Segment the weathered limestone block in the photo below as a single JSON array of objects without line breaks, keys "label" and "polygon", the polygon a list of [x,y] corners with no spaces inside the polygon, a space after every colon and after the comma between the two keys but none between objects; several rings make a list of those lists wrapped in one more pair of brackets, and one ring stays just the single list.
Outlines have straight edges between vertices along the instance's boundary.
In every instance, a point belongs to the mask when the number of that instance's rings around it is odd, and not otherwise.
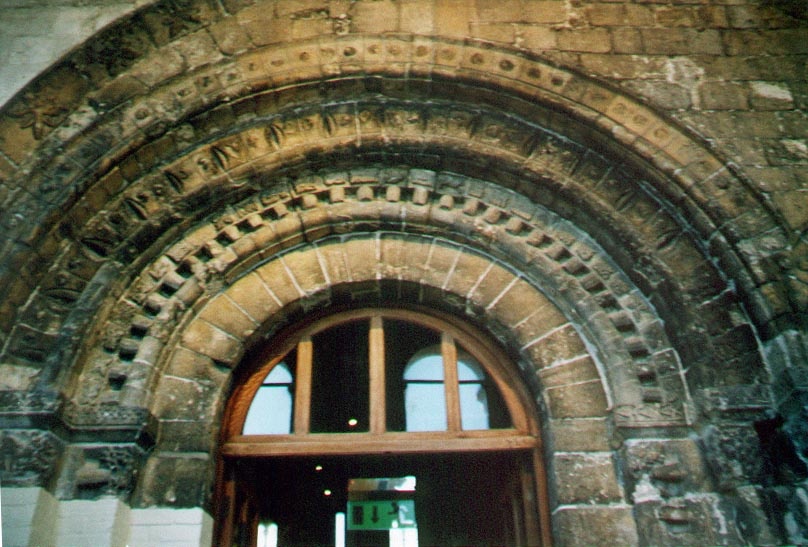
[{"label": "weathered limestone block", "polygon": [[769,496],[778,516],[782,518],[782,525],[783,535],[789,544],[798,545],[808,544],[808,504],[806,500],[808,496],[808,481],[804,480],[795,485],[781,486],[770,490]]},{"label": "weathered limestone block", "polygon": [[215,449],[218,439],[217,434],[219,429],[212,431],[206,421],[202,420],[170,419],[162,419],[158,421],[156,434],[158,441],[157,449],[173,452],[209,452]]},{"label": "weathered limestone block", "polygon": [[[492,310],[500,319],[505,325],[510,326],[516,325],[521,323],[538,310],[548,305],[547,299],[538,294],[534,287],[522,279],[518,279],[516,282],[508,286],[504,293],[498,295],[497,299],[493,306]],[[549,329],[556,325],[544,323],[544,327]]]},{"label": "weathered limestone block", "polygon": [[280,304],[276,297],[270,292],[265,282],[255,273],[250,273],[237,281],[229,288],[228,294],[238,306],[248,314],[250,318],[260,324],[264,323],[272,314],[280,310]]},{"label": "weathered limestone block", "polygon": [[327,279],[324,274],[322,267],[316,254],[309,252],[292,252],[282,257],[281,259],[293,278],[295,283],[305,295],[310,295],[316,293],[326,288],[328,285]]},{"label": "weathered limestone block", "polygon": [[483,277],[486,271],[490,266],[490,262],[484,257],[479,255],[467,253],[463,253],[453,265],[453,267],[447,276],[445,283],[446,290],[460,294],[468,294],[480,281]]},{"label": "weathered limestone block", "polygon": [[217,361],[233,366],[241,355],[243,351],[242,339],[234,337],[204,320],[197,318],[185,332],[182,340],[184,347],[208,356]]},{"label": "weathered limestone block", "polygon": [[549,410],[552,418],[572,418],[595,417],[605,415],[607,406],[606,398],[600,378],[572,385],[546,389],[545,393]]},{"label": "weathered limestone block", "polygon": [[586,349],[572,324],[568,323],[545,334],[533,341],[526,347],[526,351],[539,366],[549,366],[556,362],[568,360],[586,355]]},{"label": "weathered limestone block", "polygon": [[514,326],[513,330],[524,345],[528,344],[539,338],[550,331],[562,326],[566,323],[566,318],[559,310],[548,301],[545,305],[532,309],[529,317]]},{"label": "weathered limestone block", "polygon": [[[758,486],[750,486],[737,487],[734,496],[730,497],[729,502],[735,507],[737,527],[746,541],[752,545],[779,545],[782,541],[782,535],[778,527],[777,510],[772,511],[770,507],[766,507],[767,499],[764,489]],[[796,507],[801,519],[800,524],[802,531],[808,530],[808,506],[803,502]],[[796,545],[800,545],[800,540],[786,535],[786,541]],[[802,494],[797,493],[797,498]]]},{"label": "weathered limestone block", "polygon": [[552,516],[556,541],[555,545],[562,547],[591,547],[597,545],[611,545],[625,547],[631,547],[640,545],[636,524],[630,506],[614,504],[609,506],[599,505],[577,505],[563,506],[557,509]]},{"label": "weathered limestone block", "polygon": [[61,499],[96,499],[106,496],[127,496],[133,489],[138,463],[143,454],[142,449],[133,443],[99,443],[88,446],[77,444],[69,445],[62,456],[59,467],[59,475],[55,483],[55,495]]},{"label": "weathered limestone block", "polygon": [[63,449],[63,443],[49,431],[27,430],[7,430],[0,433],[0,460],[2,464],[0,468],[0,479],[3,485],[23,487],[46,485],[56,471],[58,459]]},{"label": "weathered limestone block", "polygon": [[357,239],[350,239],[345,244],[344,254],[349,273],[349,279],[357,280],[366,280],[375,279],[377,270],[379,267],[377,256],[378,249],[377,242],[373,240]]},{"label": "weathered limestone block", "polygon": [[764,471],[764,464],[760,447],[760,441],[756,432],[751,425],[722,425],[710,426],[703,431],[702,435],[707,463],[715,479],[717,488],[722,491],[726,491],[738,486],[742,486],[762,479]]},{"label": "weathered limestone block", "polygon": [[610,448],[610,426],[605,418],[586,418],[582,419],[550,419],[546,434],[549,438],[544,441],[550,443],[554,450],[562,452],[584,451],[591,452],[605,451]]},{"label": "weathered limestone block", "polygon": [[152,454],[142,469],[132,502],[133,507],[163,506],[182,507],[204,507],[207,490],[206,480],[209,475],[210,457],[208,453],[176,453],[161,451]]},{"label": "weathered limestone block", "polygon": [[583,357],[561,362],[549,367],[545,367],[539,371],[539,376],[544,386],[548,388],[555,387],[593,380],[599,378],[599,373],[591,356],[585,356]]},{"label": "weathered limestone block", "polygon": [[710,417],[721,418],[736,422],[742,419],[750,421],[764,418],[766,409],[771,406],[771,394],[769,386],[756,384],[748,385],[740,385],[718,386],[702,390],[696,395],[699,403],[701,412]]},{"label": "weathered limestone block", "polygon": [[662,500],[646,500],[635,505],[634,512],[642,545],[670,545],[699,547],[705,545],[748,545],[772,546],[781,544],[771,533],[765,514],[761,511],[757,500],[752,501],[739,496],[728,496],[711,493],[698,494],[692,493],[684,496]]},{"label": "weathered limestone block", "polygon": [[687,492],[701,492],[710,490],[711,483],[700,448],[696,441],[691,439],[641,440],[632,439],[625,442],[621,452],[621,462],[624,467],[623,471],[628,496],[645,496],[649,486],[653,487],[659,496],[666,497],[682,495]]},{"label": "weathered limestone block", "polygon": [[164,377],[161,382],[164,388],[151,406],[152,413],[159,419],[168,420],[212,421],[218,410],[221,403],[222,389],[220,384],[224,382],[225,375],[221,375],[221,379],[218,383],[202,381],[195,378],[190,379],[173,377]]},{"label": "weathered limestone block", "polygon": [[516,279],[513,273],[501,267],[495,267],[488,270],[484,276],[479,281],[475,288],[469,295],[470,301],[481,308],[486,308],[494,302]]},{"label": "weathered limestone block", "polygon": [[198,316],[215,326],[239,339],[244,339],[253,333],[258,325],[236,302],[225,296],[220,296],[209,302]]},{"label": "weathered limestone block", "polygon": [[221,384],[225,381],[225,374],[220,367],[216,366],[214,361],[210,357],[182,347],[178,347],[173,353],[169,359],[165,370],[165,374],[170,377],[191,379],[202,383]]},{"label": "weathered limestone block", "polygon": [[[430,286],[441,287],[446,286],[446,280],[452,271],[452,267],[458,260],[458,250],[439,241],[435,241],[428,250],[424,249],[428,253],[425,258],[420,281]],[[488,271],[484,282],[477,285],[477,289],[482,285],[490,284],[490,291],[502,290],[502,284],[513,278],[500,268],[494,268]],[[470,299],[481,307],[485,307],[494,298],[488,294],[478,294],[476,290],[469,295]]]},{"label": "weathered limestone block", "polygon": [[555,479],[557,502],[562,505],[581,503],[604,503],[622,501],[622,490],[617,480],[614,463],[610,453],[563,453],[555,455],[552,462],[552,468]]},{"label": "weathered limestone block", "polygon": [[8,364],[0,364],[0,390],[7,391],[20,391],[24,392],[36,378],[40,371],[38,367],[23,366]]}]

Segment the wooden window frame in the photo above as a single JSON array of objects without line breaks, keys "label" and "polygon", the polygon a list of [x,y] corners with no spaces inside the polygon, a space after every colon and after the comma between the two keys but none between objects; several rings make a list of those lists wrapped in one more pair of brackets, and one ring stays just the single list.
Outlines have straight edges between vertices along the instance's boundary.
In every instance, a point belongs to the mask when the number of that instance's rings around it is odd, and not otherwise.
[{"label": "wooden window frame", "polygon": [[[220,478],[224,462],[242,459],[309,456],[335,456],[481,452],[486,451],[531,453],[533,468],[532,489],[538,499],[525,500],[538,508],[535,521],[526,523],[531,545],[549,546],[551,542],[546,477],[541,457],[542,446],[535,407],[510,359],[480,331],[449,315],[431,310],[380,307],[345,310],[313,318],[273,338],[273,344],[258,355],[234,389],[225,416],[220,453]],[[398,320],[416,324],[441,333],[441,353],[444,365],[444,381],[447,409],[447,429],[442,431],[387,432],[384,353],[384,320]],[[310,433],[310,418],[314,335],[333,326],[357,320],[369,320],[370,424],[367,432]],[[292,434],[243,435],[241,431],[253,398],[268,373],[294,348],[297,348]],[[462,430],[457,363],[457,343],[477,359],[500,393],[511,419],[511,427],[498,429]],[[234,485],[219,484],[220,495],[233,491]],[[530,511],[525,510],[527,520],[531,520]],[[223,529],[232,531],[232,522]]]}]

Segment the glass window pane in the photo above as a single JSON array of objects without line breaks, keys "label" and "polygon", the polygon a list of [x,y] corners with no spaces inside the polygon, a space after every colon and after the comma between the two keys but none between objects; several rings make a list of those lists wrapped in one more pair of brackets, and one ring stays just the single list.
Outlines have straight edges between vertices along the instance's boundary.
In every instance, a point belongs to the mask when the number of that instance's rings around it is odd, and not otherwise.
[{"label": "glass window pane", "polygon": [[[430,380],[439,382],[443,380],[443,369],[440,357],[440,333],[420,325],[400,320],[384,319],[386,385],[387,431],[406,431],[405,386],[408,380]],[[430,358],[417,366],[411,365],[425,355]],[[445,425],[438,428],[445,429]]]},{"label": "glass window pane", "polygon": [[408,383],[405,391],[406,419],[406,431],[445,431],[447,426],[445,395],[443,383]]},{"label": "glass window pane", "polygon": [[310,429],[312,433],[365,432],[369,430],[369,360],[368,351],[369,321],[363,320],[337,325],[312,336],[313,353],[311,407],[311,424]]},{"label": "glass window pane", "polygon": [[444,378],[443,362],[439,347],[437,348],[431,348],[417,353],[405,370],[404,379],[407,381],[433,381],[442,382]]},{"label": "glass window pane", "polygon": [[[507,428],[512,426],[510,415],[498,388],[488,375],[480,363],[463,348],[458,345],[459,368],[462,428],[466,430],[476,429]],[[467,388],[463,385],[474,386]]]},{"label": "glass window pane", "polygon": [[293,380],[292,375],[285,363],[281,362],[272,369],[263,382],[264,385],[269,384],[291,384]]},{"label": "glass window pane", "polygon": [[485,390],[481,383],[461,383],[459,389],[462,429],[467,430],[474,430],[489,429],[489,423],[488,402]]},{"label": "glass window pane", "polygon": [[481,381],[485,379],[485,375],[479,363],[469,354],[463,351],[458,351],[458,378],[460,382],[467,381]]},{"label": "glass window pane", "polygon": [[[386,319],[384,323],[384,342],[386,382],[387,431],[444,431],[448,429],[440,332],[406,321]],[[370,320],[362,319],[333,326],[313,336],[312,383],[310,417],[310,432],[369,432],[370,409],[368,341]],[[266,377],[256,393],[244,424],[243,434],[290,434],[294,429],[294,372],[297,352],[293,349]],[[458,344],[457,348],[461,427],[466,430],[511,427],[510,416],[499,392],[491,381],[480,363]]]},{"label": "glass window pane", "polygon": [[255,395],[247,415],[242,431],[244,435],[259,434],[287,434],[291,433],[292,420],[293,396],[291,391],[292,381],[292,375],[285,363],[281,362],[272,369]]}]

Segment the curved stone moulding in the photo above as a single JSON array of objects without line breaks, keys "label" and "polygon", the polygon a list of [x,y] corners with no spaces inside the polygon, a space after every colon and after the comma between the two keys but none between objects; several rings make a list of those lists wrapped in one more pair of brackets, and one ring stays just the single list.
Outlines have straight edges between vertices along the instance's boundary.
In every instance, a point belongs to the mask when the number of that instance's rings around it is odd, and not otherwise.
[{"label": "curved stone moulding", "polygon": [[[224,367],[235,367],[248,347],[283,326],[289,305],[314,309],[331,303],[338,286],[381,281],[431,287],[434,293],[427,305],[450,306],[458,313],[485,319],[495,308],[500,315],[485,322],[504,336],[513,328],[526,338],[509,342],[526,363],[526,382],[535,386],[532,371],[557,366],[556,373],[589,353],[591,381],[604,382],[609,406],[615,406],[619,423],[630,427],[687,424],[689,399],[679,360],[650,304],[592,239],[570,223],[512,191],[460,175],[426,170],[367,166],[350,172],[324,172],[280,179],[275,186],[226,207],[224,212],[189,230],[124,290],[109,313],[96,318],[97,344],[79,365],[71,399],[83,405],[108,400],[146,408],[151,397],[162,397],[154,386],[167,371],[169,355],[183,346]],[[476,285],[465,290],[452,289],[450,281],[464,259],[478,266]],[[344,249],[363,244],[356,256],[369,256],[375,261],[359,274],[348,267],[353,253]],[[407,253],[413,264],[403,260],[392,242],[418,242],[421,253]],[[539,312],[549,306],[554,311],[544,331],[535,332],[531,323],[545,317]],[[343,267],[325,266],[325,249],[336,249]],[[90,378],[126,378],[100,389]],[[509,272],[507,283],[487,271],[494,265]],[[521,307],[521,293],[540,303]],[[436,248],[446,248],[440,259],[430,263]],[[563,350],[568,343],[582,353],[566,355]],[[417,290],[412,300],[425,298]],[[586,342],[571,342],[581,335]]]},{"label": "curved stone moulding", "polygon": [[[66,190],[71,186],[86,187],[83,178],[103,176],[105,166],[114,165],[145,145],[151,154],[156,147],[148,142],[161,136],[166,129],[191,119],[197,112],[217,109],[219,118],[233,120],[250,111],[252,97],[267,90],[289,90],[311,82],[326,86],[343,79],[382,76],[400,82],[391,84],[392,90],[405,96],[420,80],[437,92],[448,82],[468,83],[463,98],[478,95],[495,104],[502,100],[515,112],[533,114],[550,120],[561,132],[571,131],[573,118],[584,125],[583,134],[606,147],[637,158],[666,176],[652,180],[658,191],[687,209],[687,218],[698,230],[700,240],[713,242],[713,248],[723,248],[724,260],[741,274],[754,264],[742,265],[744,254],[725,254],[738,241],[765,235],[772,244],[776,228],[775,216],[723,163],[678,127],[625,95],[584,77],[521,52],[472,43],[461,43],[437,38],[398,36],[352,36],[323,38],[291,45],[272,45],[246,51],[150,84],[134,93],[135,100],[127,102],[119,95],[122,75],[110,82],[100,82],[99,90],[82,90],[98,110],[81,110],[65,117],[61,128],[42,127],[33,146],[24,150],[36,150],[37,168],[22,167],[26,179],[55,203],[75,194]],[[160,57],[157,49],[131,72],[130,77],[147,79],[140,73],[150,56]],[[754,225],[741,221],[753,210],[762,210]],[[195,127],[196,139],[206,139],[203,122]],[[81,94],[78,90],[71,103],[62,107],[69,113]],[[42,207],[30,203],[30,212],[36,216]],[[566,113],[547,116],[547,108]],[[54,163],[47,159],[56,153],[62,158]],[[170,139],[163,139],[160,144],[171,146]],[[100,141],[115,145],[98,147]],[[23,167],[25,157],[15,159]],[[730,243],[718,243],[727,236]]]},{"label": "curved stone moulding", "polygon": [[[746,314],[736,303],[735,287],[760,286],[770,282],[742,264],[743,256],[717,230],[732,226],[728,206],[754,209],[757,198],[716,158],[683,131],[629,97],[585,77],[526,54],[482,44],[423,37],[391,36],[348,36],[260,47],[154,81],[131,95],[120,95],[123,73],[113,81],[97,80],[98,89],[75,88],[75,97],[87,96],[93,106],[75,111],[67,104],[61,127],[40,126],[36,133],[37,166],[16,155],[30,192],[21,195],[18,206],[33,219],[44,219],[35,233],[25,234],[30,225],[10,221],[12,237],[32,241],[39,261],[51,262],[53,268],[32,268],[30,279],[9,283],[9,305],[21,305],[23,315],[38,308],[70,309],[94,283],[103,263],[110,269],[106,281],[131,262],[130,276],[192,221],[205,215],[204,201],[227,192],[236,201],[276,171],[316,166],[316,159],[365,155],[389,160],[392,148],[431,167],[437,151],[445,168],[471,174],[480,170],[580,224],[601,243],[659,310],[684,357],[701,377],[695,385],[709,384],[725,373],[740,374],[730,365],[756,349],[715,359],[702,349],[714,345],[699,321],[732,323],[731,314]],[[27,359],[35,349],[61,344],[58,314],[37,315],[10,335],[7,351]],[[731,228],[733,241],[765,233],[776,241],[774,224],[755,223],[752,232]],[[735,280],[735,286],[713,265],[715,252]],[[725,371],[711,373],[708,362],[731,363]],[[32,298],[30,284],[47,271],[59,273],[40,280]],[[126,74],[145,79],[143,63]],[[768,311],[750,305],[762,325]],[[42,375],[46,385],[56,372]],[[348,99],[359,89],[361,100]]]},{"label": "curved stone moulding", "polygon": [[[594,254],[615,261],[638,291],[631,296],[649,300],[639,322],[619,302],[633,291],[608,291],[600,273],[570,249],[575,234],[545,238],[528,230],[525,214],[492,191],[490,203],[427,180],[410,191],[412,201],[437,199],[432,222],[445,227],[439,211],[462,210],[470,218],[481,212],[481,235],[502,223],[506,234],[528,234],[514,247],[547,247],[547,253],[584,298],[566,306],[568,312],[608,316],[595,331],[609,332],[623,346],[619,352],[596,351],[629,362],[658,360],[664,364],[638,365],[627,375],[634,384],[632,407],[617,405],[626,422],[688,423],[680,409],[660,418],[652,408],[688,401],[676,353],[665,344],[649,349],[644,340],[677,332],[676,323],[696,322],[691,334],[709,349],[711,342],[700,322],[742,313],[723,275],[714,268],[703,240],[719,241],[715,224],[726,225],[718,209],[707,209],[693,182],[682,182],[697,173],[736,192],[739,187],[718,161],[683,132],[624,95],[574,73],[513,51],[439,39],[353,38],[310,41],[286,48],[269,46],[156,82],[135,101],[116,104],[93,94],[98,110],[67,115],[63,129],[39,128],[39,164],[31,173],[32,190],[48,197],[35,210],[66,200],[64,209],[41,224],[52,229],[40,245],[40,259],[51,260],[56,277],[43,279],[22,313],[31,315],[38,338],[20,325],[10,337],[9,352],[24,357],[31,346],[47,347],[58,335],[60,314],[35,314],[36,309],[69,310],[102,280],[102,266],[120,274],[105,277],[112,298],[124,294],[126,281],[136,275],[145,288],[157,277],[160,289],[149,294],[145,305],[135,296],[114,313],[139,317],[107,330],[100,345],[78,357],[78,363],[95,363],[96,368],[73,367],[72,381],[95,376],[111,383],[93,396],[79,396],[80,404],[109,402],[120,405],[121,411],[99,410],[99,415],[126,422],[143,418],[126,407],[141,408],[150,388],[150,372],[119,371],[111,363],[118,358],[151,366],[162,352],[166,337],[148,316],[178,314],[183,307],[162,305],[176,294],[193,302],[195,271],[189,266],[164,278],[160,268],[173,268],[160,253],[185,231],[220,208],[236,207],[243,197],[271,186],[284,174],[295,180],[265,215],[279,219],[275,230],[299,230],[305,212],[287,216],[290,202],[302,212],[326,199],[323,189],[298,175],[341,157],[350,165],[417,159],[421,175],[428,177],[436,163],[447,172],[483,173],[498,186],[511,188],[582,226],[605,250]],[[383,187],[385,203],[396,202],[400,186],[353,168],[346,186],[326,179],[327,200],[335,203],[356,189],[355,201],[376,200]],[[251,240],[238,237],[243,227],[264,222],[259,212],[243,225],[216,226],[200,261],[224,262]],[[712,364],[710,351],[684,355],[688,364]],[[671,207],[671,199],[689,212],[687,221]],[[86,353],[96,352],[111,361],[102,366]],[[716,381],[707,369],[696,385]],[[313,238],[308,226],[295,237]],[[659,377],[677,387],[661,389]],[[673,346],[688,352],[688,343]],[[507,255],[520,262],[518,251]],[[51,150],[60,160],[49,162]],[[754,195],[741,201],[750,206]]]},{"label": "curved stone moulding", "polygon": [[[134,262],[129,271],[144,267],[158,250],[191,225],[187,219],[201,218],[212,207],[226,207],[241,197],[275,184],[284,174],[309,171],[327,160],[356,162],[367,156],[394,163],[398,156],[386,147],[427,163],[435,163],[436,152],[440,154],[440,162],[459,171],[490,171],[502,184],[515,188],[537,201],[566,214],[610,245],[608,251],[654,300],[653,287],[668,283],[700,300],[722,295],[725,281],[712,268],[686,227],[681,227],[653,195],[633,183],[631,170],[613,167],[602,155],[534,124],[477,107],[436,101],[422,102],[370,98],[293,108],[268,114],[254,113],[228,132],[178,153],[173,147],[150,152],[148,163],[141,154],[113,169],[92,188],[94,193],[110,193],[124,182],[123,176],[133,160],[141,168],[99,215],[85,197],[70,210],[61,230],[84,248],[63,254],[62,264],[83,260],[97,264],[108,259],[124,264]],[[363,200],[371,182],[387,183],[402,175],[388,169],[381,180],[374,180],[374,168],[356,168],[326,176],[325,183],[300,175],[288,187],[289,196],[300,196],[303,208],[319,199],[306,189],[313,184],[330,185],[329,199],[340,200],[340,177],[351,177],[349,187],[365,185],[356,199]],[[667,322],[683,321],[688,313],[673,289],[654,305],[667,310]],[[513,225],[509,231],[522,231],[520,217],[530,213],[516,210],[503,214],[509,198],[496,197],[506,205],[489,211],[491,225],[502,217]],[[422,169],[424,180],[412,199],[426,199],[435,183],[432,170]],[[439,181],[445,206],[456,199],[450,176]],[[513,173],[501,167],[495,174],[492,166],[501,160],[503,166],[515,165]],[[494,194],[479,182],[470,192]],[[165,135],[165,140],[180,138],[182,127]],[[394,183],[388,190],[393,201],[400,190]],[[472,211],[473,199],[463,206]],[[648,255],[647,246],[657,251]]]},{"label": "curved stone moulding", "polygon": [[[708,140],[683,125],[709,128],[706,98],[690,110],[666,114],[629,92],[631,80],[596,78],[548,59],[569,59],[560,47],[540,55],[471,38],[460,40],[436,34],[455,31],[435,23],[422,35],[399,32],[404,3],[352,2],[353,19],[307,24],[304,36],[285,10],[296,2],[174,0],[149,4],[76,48],[0,111],[0,203],[0,338],[2,371],[14,369],[15,390],[0,391],[0,409],[14,429],[2,434],[15,486],[43,487],[65,502],[116,495],[124,508],[211,508],[223,412],[254,352],[275,342],[296,320],[355,305],[410,305],[475,325],[502,346],[535,404],[550,487],[548,505],[559,543],[607,540],[616,544],[767,543],[762,506],[781,497],[778,470],[766,476],[758,433],[770,425],[779,434],[797,422],[802,342],[794,326],[803,306],[789,289],[806,277],[800,237],[787,224],[803,219],[760,190]],[[727,71],[719,81],[705,75],[700,94],[721,87],[754,110],[755,78],[741,78],[731,63],[714,63]],[[757,31],[719,24],[724,60],[742,59],[728,51],[737,34]],[[657,55],[678,70],[700,57]],[[618,36],[594,24],[569,31]],[[743,111],[733,111],[740,138],[760,135],[740,127]],[[644,38],[633,61],[639,67],[649,44]],[[387,7],[400,19],[395,23],[375,16]],[[787,426],[769,419],[780,404]],[[648,32],[671,31],[660,18]],[[618,61],[611,53],[576,56]],[[771,110],[772,119],[786,120],[785,110]]]},{"label": "curved stone moulding", "polygon": [[[634,222],[606,241],[619,239],[624,251],[634,244],[640,253],[645,239],[652,239],[660,257],[673,250],[669,259],[643,258],[645,277],[682,279],[680,288],[700,296],[721,294],[723,282],[718,274],[708,275],[708,265],[691,237],[683,233],[652,194],[631,186],[629,172],[618,172],[600,155],[544,129],[509,116],[463,105],[370,98],[321,106],[298,107],[268,115],[251,117],[237,132],[229,132],[202,145],[182,151],[174,160],[151,153],[152,168],[146,171],[141,154],[134,157],[141,170],[135,170],[131,181],[99,215],[85,198],[69,212],[62,231],[84,247],[63,253],[62,265],[86,263],[89,270],[107,260],[120,264],[131,262],[130,275],[146,265],[153,254],[190,226],[188,219],[178,223],[180,216],[192,220],[205,214],[211,206],[221,207],[269,185],[286,170],[293,174],[302,157],[329,157],[325,152],[351,151],[348,157],[375,156],[389,160],[384,151],[384,143],[409,152],[410,157],[428,156],[425,149],[445,151],[442,161],[459,170],[470,170],[498,159],[506,165],[518,164],[520,170],[513,175],[501,170],[498,176],[503,182],[580,220],[588,211],[596,226],[620,221],[617,212],[597,214],[598,209],[607,209],[611,197],[621,209],[656,214],[656,225],[649,230],[645,216],[624,215]],[[503,206],[488,208],[488,224],[510,223],[509,232],[523,231],[524,210],[505,211],[509,197],[497,196],[491,199]],[[369,183],[390,181],[374,179],[372,166],[363,173],[361,168],[352,170],[349,188],[357,187],[357,200],[371,199],[374,193]],[[289,188],[289,195],[300,199],[303,209],[320,199],[307,189],[316,178],[299,177]],[[94,191],[108,193],[110,184],[120,184],[127,164],[120,164],[96,184]],[[432,171],[421,169],[421,189],[413,191],[413,200],[427,199],[434,184]],[[451,178],[444,177],[440,207],[450,209],[458,191],[451,189]],[[330,200],[339,200],[339,173],[326,177]],[[121,351],[133,359],[140,346],[128,340]],[[631,340],[632,352],[647,355],[639,336]],[[598,276],[589,276],[590,291],[600,290]],[[590,270],[569,264],[565,266],[583,276]],[[495,195],[480,182],[473,191]],[[393,184],[386,199],[394,201],[398,186]],[[312,163],[303,161],[298,170],[312,169]],[[636,331],[623,319],[614,319],[625,323],[625,332]],[[463,204],[473,214],[474,199]],[[650,385],[648,399],[658,399]],[[163,153],[177,154],[174,148],[168,147]],[[172,292],[169,281],[161,290]],[[692,260],[680,263],[683,253]],[[282,216],[282,208],[269,215]],[[664,273],[675,268],[673,277]]]}]

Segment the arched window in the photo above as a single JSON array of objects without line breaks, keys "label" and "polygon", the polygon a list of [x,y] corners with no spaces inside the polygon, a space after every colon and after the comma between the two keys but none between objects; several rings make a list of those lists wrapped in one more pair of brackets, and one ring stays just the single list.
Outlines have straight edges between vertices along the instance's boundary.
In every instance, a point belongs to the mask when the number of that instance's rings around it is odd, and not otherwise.
[{"label": "arched window", "polygon": [[445,390],[444,381],[445,376],[443,362],[439,348],[430,347],[417,353],[408,364],[404,371],[406,430],[410,431],[437,431],[446,430],[448,425],[444,394]]},{"label": "arched window", "polygon": [[[538,430],[531,405],[513,365],[485,335],[449,316],[405,309],[358,309],[315,319],[276,337],[235,386],[224,427],[217,543],[253,545],[270,522],[280,544],[292,547],[320,543],[354,545],[374,542],[387,545],[440,544],[539,544],[548,537],[543,472],[540,464]],[[396,477],[412,477],[410,491],[384,490],[384,485],[400,482]]]},{"label": "arched window", "polygon": [[[440,346],[431,346],[416,352],[404,369],[406,431],[443,431],[449,428],[445,401],[446,379],[457,382],[459,405],[460,428],[464,430],[485,430],[494,427],[504,427],[501,401],[480,363],[465,350],[454,348],[448,348],[452,355],[456,354],[455,360],[445,358]],[[456,371],[446,371],[446,366],[456,366]],[[491,398],[493,408],[488,407]]]},{"label": "arched window", "polygon": [[243,431],[244,435],[259,434],[287,434],[291,432],[293,399],[291,390],[293,382],[293,377],[287,365],[281,361],[267,375],[255,395],[244,423]]},{"label": "arched window", "polygon": [[[368,431],[372,414],[378,422],[375,431],[438,431],[483,430],[510,426],[510,422],[501,397],[480,363],[456,342],[450,334],[428,327],[375,314],[369,318],[354,318],[334,324],[301,339],[296,347],[271,369],[254,395],[242,429],[242,435],[287,434],[292,433],[294,398],[301,401],[295,416],[298,422],[295,433],[327,433]],[[296,362],[298,380],[293,396],[294,376],[286,362]],[[374,337],[384,341],[383,346],[379,341],[373,354],[369,351]],[[372,386],[369,382],[372,372],[377,380]],[[387,412],[382,417],[382,404]],[[301,407],[307,400],[308,408]]]}]

